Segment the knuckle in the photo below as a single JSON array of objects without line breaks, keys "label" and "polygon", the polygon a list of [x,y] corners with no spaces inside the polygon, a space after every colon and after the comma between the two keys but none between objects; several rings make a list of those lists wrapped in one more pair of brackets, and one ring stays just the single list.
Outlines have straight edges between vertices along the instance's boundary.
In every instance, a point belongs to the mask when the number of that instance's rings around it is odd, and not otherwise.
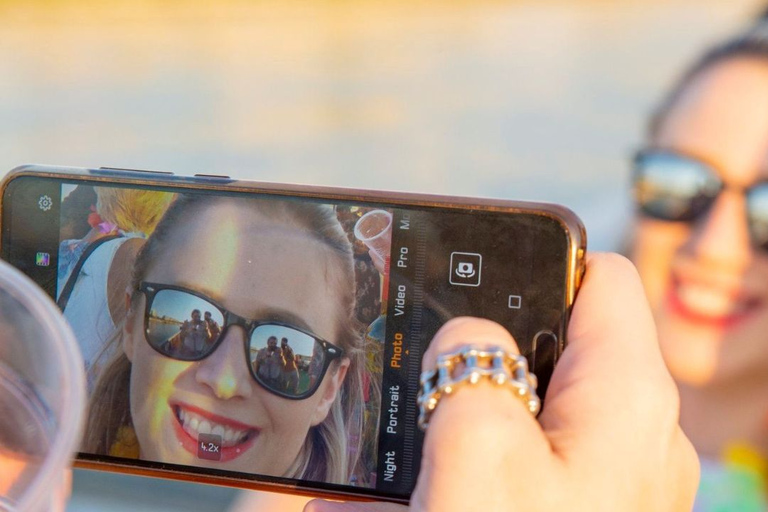
[{"label": "knuckle", "polygon": [[589,257],[589,262],[595,264],[621,272],[628,272],[635,273],[636,271],[634,264],[625,256],[617,253],[607,252],[599,252],[597,253],[591,253]]},{"label": "knuckle", "polygon": [[665,372],[664,375],[657,379],[655,396],[657,401],[656,407],[662,417],[663,425],[668,428],[673,427],[677,427],[679,423],[680,407],[680,397],[679,390],[669,374]]},{"label": "knuckle", "polygon": [[612,283],[619,282],[633,282],[640,283],[639,275],[635,266],[627,257],[616,253],[595,253],[589,255],[588,262],[588,273],[590,268],[595,269],[599,269],[598,274],[600,278],[608,280]]},{"label": "knuckle", "polygon": [[666,406],[667,409],[673,411],[678,417],[681,403],[679,389],[670,376],[668,376],[661,385],[663,389],[661,393],[663,401],[662,404]]},{"label": "knuckle", "polygon": [[694,502],[697,491],[701,471],[699,458],[691,442],[679,428],[676,437],[676,449],[673,455],[675,457],[673,466],[676,470],[676,474],[670,475],[669,482],[674,488],[673,492],[676,494],[680,509],[690,509]]},{"label": "knuckle", "polygon": [[678,389],[674,382],[668,374],[662,373],[654,378],[637,378],[633,384],[630,392],[631,400],[627,401],[627,405],[633,410],[633,415],[654,422],[665,431],[669,431],[679,424],[680,398]]},{"label": "knuckle", "polygon": [[462,344],[473,343],[481,346],[500,345],[507,347],[516,347],[514,340],[508,331],[498,323],[487,319],[468,317],[461,317],[453,319],[447,323],[439,330],[434,339],[436,346],[445,346],[452,347],[458,344]]},{"label": "knuckle", "polygon": [[701,465],[699,457],[692,443],[685,437],[685,444],[685,457],[687,469],[687,473],[694,481],[698,482],[701,474]]}]

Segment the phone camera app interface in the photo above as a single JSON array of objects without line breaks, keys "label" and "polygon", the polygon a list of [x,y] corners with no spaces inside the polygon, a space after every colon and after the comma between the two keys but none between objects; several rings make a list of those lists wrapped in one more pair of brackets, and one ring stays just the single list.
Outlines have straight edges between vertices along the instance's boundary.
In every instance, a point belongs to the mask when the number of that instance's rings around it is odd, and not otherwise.
[{"label": "phone camera app interface", "polygon": [[[470,315],[496,320],[511,332],[534,369],[556,360],[564,299],[554,293],[565,280],[560,262],[565,260],[562,232],[554,227],[545,239],[538,216],[491,212],[302,200],[253,194],[212,194],[31,180],[14,189],[25,209],[10,217],[14,244],[6,243],[6,257],[48,289],[77,336],[87,377],[90,416],[80,455],[93,460],[112,458],[142,467],[178,466],[189,472],[241,476],[260,475],[317,487],[350,485],[376,496],[406,497],[413,490],[421,463],[422,432],[417,428],[417,393],[423,355],[436,332],[452,317]],[[108,289],[128,290],[130,299],[113,305]],[[128,359],[123,347],[129,344],[141,356]],[[546,375],[539,374],[541,390],[545,391]]]}]

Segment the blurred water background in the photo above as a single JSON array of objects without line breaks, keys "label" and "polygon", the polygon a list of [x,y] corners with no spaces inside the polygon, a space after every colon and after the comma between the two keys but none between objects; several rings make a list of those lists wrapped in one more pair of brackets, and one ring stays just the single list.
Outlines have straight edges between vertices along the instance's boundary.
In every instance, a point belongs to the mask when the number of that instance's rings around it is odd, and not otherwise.
[{"label": "blurred water background", "polygon": [[[641,142],[645,115],[683,66],[705,46],[746,22],[763,4],[757,0],[487,1],[237,1],[199,2],[0,0],[0,170],[5,171],[25,162],[91,167],[106,166],[169,170],[180,174],[211,173],[249,179],[548,201],[567,204],[585,220],[593,250],[618,248],[629,219],[627,158]],[[70,510],[222,510],[233,499],[234,490],[77,471]]]}]

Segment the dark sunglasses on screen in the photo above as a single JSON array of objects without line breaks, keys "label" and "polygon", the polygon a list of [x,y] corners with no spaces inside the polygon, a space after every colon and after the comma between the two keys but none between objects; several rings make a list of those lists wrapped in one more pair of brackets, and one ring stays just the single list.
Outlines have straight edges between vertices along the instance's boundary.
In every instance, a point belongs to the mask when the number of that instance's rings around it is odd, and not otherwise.
[{"label": "dark sunglasses on screen", "polygon": [[748,187],[737,187],[723,182],[717,169],[714,165],[696,157],[668,150],[659,150],[651,149],[640,151],[634,158],[633,180],[634,198],[641,212],[649,217],[661,220],[692,223],[703,217],[707,213],[721,193],[727,189],[736,190],[744,194],[746,201],[746,214],[751,238],[755,246],[768,250],[768,181],[758,182]]},{"label": "dark sunglasses on screen", "polygon": [[283,322],[271,321],[248,320],[225,309],[212,299],[196,291],[179,286],[142,282],[137,289],[146,296],[144,319],[145,338],[151,347],[164,356],[181,361],[201,361],[215,351],[225,337],[228,329],[235,324],[245,331],[245,356],[247,365],[254,380],[268,391],[285,398],[294,399],[308,398],[315,392],[322,381],[330,364],[344,354],[342,349],[298,327]]}]

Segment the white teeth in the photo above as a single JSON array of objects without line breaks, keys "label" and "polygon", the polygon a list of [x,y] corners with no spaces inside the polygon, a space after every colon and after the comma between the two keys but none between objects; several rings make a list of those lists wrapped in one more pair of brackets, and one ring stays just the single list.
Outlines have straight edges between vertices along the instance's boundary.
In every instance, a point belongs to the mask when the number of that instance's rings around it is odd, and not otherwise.
[{"label": "white teeth", "polygon": [[177,416],[184,430],[192,437],[196,439],[202,434],[209,434],[218,436],[221,438],[223,446],[231,446],[246,441],[250,432],[233,429],[211,421],[194,413],[177,407]]},{"label": "white teeth", "polygon": [[697,314],[714,317],[719,317],[728,316],[742,312],[748,307],[745,303],[735,300],[729,295],[705,286],[693,285],[680,285],[677,289],[677,294],[679,299],[686,308]]}]

